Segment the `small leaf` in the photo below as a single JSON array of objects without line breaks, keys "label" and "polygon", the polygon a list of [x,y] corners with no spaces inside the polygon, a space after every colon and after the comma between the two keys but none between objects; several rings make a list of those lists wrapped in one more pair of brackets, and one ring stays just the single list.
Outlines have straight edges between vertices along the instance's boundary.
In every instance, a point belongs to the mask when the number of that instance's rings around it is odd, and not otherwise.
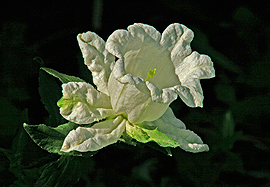
[{"label": "small leaf", "polygon": [[77,77],[68,75],[61,73],[60,73],[55,70],[49,68],[41,67],[41,69],[45,71],[51,75],[59,79],[62,83],[75,82],[85,82],[85,81]]},{"label": "small leaf", "polygon": [[223,126],[222,130],[223,138],[230,137],[235,133],[235,127],[233,118],[232,113],[230,110],[226,112],[223,122]]}]

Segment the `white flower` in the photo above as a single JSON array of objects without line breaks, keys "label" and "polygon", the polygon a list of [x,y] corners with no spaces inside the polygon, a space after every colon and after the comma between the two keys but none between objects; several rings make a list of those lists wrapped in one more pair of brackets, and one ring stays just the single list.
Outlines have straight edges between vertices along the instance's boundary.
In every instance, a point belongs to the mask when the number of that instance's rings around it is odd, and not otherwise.
[{"label": "white flower", "polygon": [[[199,80],[214,77],[214,72],[213,63],[209,57],[192,51],[190,45],[193,38],[193,32],[183,25],[175,23],[167,27],[162,35],[153,27],[143,24],[136,24],[129,26],[127,30],[116,30],[108,39],[106,43],[97,34],[90,32],[79,34],[77,38],[86,64],[92,73],[94,83],[97,87],[97,90],[89,84],[82,82],[71,82],[63,85],[63,97],[59,102],[60,112],[66,119],[79,124],[88,124],[93,122],[97,122],[102,119],[107,119],[96,124],[90,128],[79,127],[79,128],[70,132],[66,138],[62,147],[62,151],[68,152],[73,150],[82,151],[94,151],[108,145],[116,142],[121,136],[123,132],[127,132],[130,136],[141,142],[155,141],[162,146],[170,146],[163,141],[159,140],[164,133],[168,137],[171,147],[175,147],[174,141],[184,150],[192,152],[197,152],[206,151],[209,149],[195,133],[186,129],[184,123],[177,119],[169,107],[170,103],[176,99],[178,95],[189,107],[202,107],[203,97],[202,89]],[[158,134],[158,137],[152,133]]]}]

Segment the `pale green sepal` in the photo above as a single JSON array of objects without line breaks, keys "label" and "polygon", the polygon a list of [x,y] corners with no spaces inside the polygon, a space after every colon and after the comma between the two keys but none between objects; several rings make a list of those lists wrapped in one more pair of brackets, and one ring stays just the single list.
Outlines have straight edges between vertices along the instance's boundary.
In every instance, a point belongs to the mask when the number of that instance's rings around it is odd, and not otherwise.
[{"label": "pale green sepal", "polygon": [[128,134],[126,130],[122,135],[119,140],[127,144],[135,146],[143,146],[141,147],[147,146],[151,147],[151,148],[161,152],[169,156],[172,156],[171,149],[170,147],[161,147],[157,144],[155,142],[144,144],[137,141],[129,135]]},{"label": "pale green sepal", "polygon": [[179,145],[176,141],[164,134],[160,132],[156,129],[150,130],[152,129],[147,129],[140,127],[136,125],[133,125],[129,123],[127,123],[126,128],[127,134],[138,141],[138,142],[145,143],[152,141],[156,142],[157,143],[162,147],[178,147]]},{"label": "pale green sepal", "polygon": [[49,68],[41,67],[40,69],[44,70],[45,71],[49,74],[59,79],[62,83],[75,82],[85,82],[85,81],[77,77],[68,75],[62,73],[56,72],[58,71]]}]

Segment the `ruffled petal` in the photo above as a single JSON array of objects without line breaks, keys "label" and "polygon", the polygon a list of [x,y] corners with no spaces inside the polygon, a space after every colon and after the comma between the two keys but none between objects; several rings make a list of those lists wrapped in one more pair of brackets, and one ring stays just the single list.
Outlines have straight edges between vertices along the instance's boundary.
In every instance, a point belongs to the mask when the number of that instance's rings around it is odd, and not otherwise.
[{"label": "ruffled petal", "polygon": [[59,100],[58,105],[60,108],[60,112],[63,117],[70,121],[74,122],[78,124],[88,124],[94,122],[92,121],[97,121],[111,115],[114,115],[114,112],[110,103],[110,97],[103,93],[98,91],[91,85],[87,83],[83,82],[71,82],[62,85],[63,91],[63,97]]},{"label": "ruffled petal", "polygon": [[171,102],[176,99],[176,93],[188,106],[195,107],[199,106],[202,107],[203,95],[199,80],[207,78],[211,78],[215,76],[213,65],[213,63],[209,57],[205,55],[201,55],[196,52],[192,52],[190,44],[195,34],[185,26],[177,23],[175,23],[168,26],[161,35],[155,28],[145,24],[136,24],[129,26],[127,30],[117,30],[109,37],[106,43],[106,49],[112,54],[119,58],[114,67],[112,74],[117,80],[123,84],[138,84],[142,83],[150,69],[156,69],[156,73],[154,77],[149,80],[148,84],[146,80],[147,87],[151,93],[152,101],[166,104]]},{"label": "ruffled petal", "polygon": [[161,39],[160,44],[165,48],[171,52],[172,52],[171,58],[173,61],[176,57],[178,58],[182,56],[182,58],[184,58],[192,52],[190,45],[191,42],[194,37],[194,33],[184,25],[177,23],[175,23],[170,25],[163,31]]},{"label": "ruffled petal", "polygon": [[199,79],[204,79],[211,78],[215,76],[215,71],[211,60],[209,56],[205,55],[201,55],[196,52],[192,52],[190,44],[194,36],[193,32],[185,26],[178,24],[172,24],[165,30],[162,36],[162,44],[169,46],[168,50],[171,50],[171,59],[175,67],[175,73],[178,77],[181,83],[182,88],[176,87],[177,92],[182,100],[190,107],[202,107],[203,98],[203,94]]},{"label": "ruffled petal", "polygon": [[175,88],[180,97],[188,106],[192,107],[203,106],[202,102],[203,100],[203,94],[199,79],[204,79],[211,78],[215,76],[215,72],[213,67],[213,63],[209,57],[205,55],[201,55],[196,52],[192,52],[190,44],[194,37],[194,33],[189,29],[185,26],[177,23],[174,23],[166,28],[162,35],[161,42],[160,42],[162,46],[167,47],[170,52],[171,50],[171,59],[175,67],[175,73],[178,77],[181,83],[181,86],[176,86]]},{"label": "ruffled petal", "polygon": [[98,123],[91,127],[79,127],[75,130],[70,131],[66,138],[65,138],[61,151],[68,152],[75,150],[80,152],[95,151],[96,151],[106,146],[117,142],[124,131],[125,129],[126,124],[126,120],[121,116],[119,116],[115,119],[111,119]]},{"label": "ruffled petal", "polygon": [[120,58],[124,59],[124,55],[129,51],[134,50],[140,50],[143,45],[147,43],[158,42],[160,39],[161,35],[154,27],[144,24],[133,24],[135,25],[130,25],[127,30],[124,30],[120,29],[113,32],[109,37],[106,43],[106,49],[112,54],[118,58]]},{"label": "ruffled petal", "polygon": [[177,92],[176,92],[174,87],[165,88],[161,90],[153,84],[151,82],[147,81],[146,80],[146,85],[149,90],[151,94],[152,100],[153,101],[158,103],[169,104],[176,99],[177,99]]},{"label": "ruffled petal", "polygon": [[175,140],[179,143],[179,147],[186,151],[195,153],[209,150],[209,148],[207,144],[203,144],[203,142],[199,136],[193,132],[189,130],[186,130],[185,124],[180,120],[175,117],[171,108],[168,108],[166,112],[158,119],[154,121],[149,122],[145,122],[146,125],[151,126],[157,127],[157,130],[165,134],[169,137]]},{"label": "ruffled petal", "polygon": [[[213,63],[209,57],[205,55],[201,55],[196,52],[192,52],[190,44],[194,36],[193,32],[185,26],[175,22],[166,28],[162,35],[153,27],[145,24],[136,24],[129,26],[127,30],[116,30],[107,40],[105,48],[112,54],[118,58],[113,68],[110,78],[108,86],[113,108],[117,113],[121,112],[133,118],[128,119],[133,123],[139,123],[147,119],[138,116],[143,116],[142,112],[146,111],[145,107],[151,108],[147,97],[150,95],[152,101],[156,103],[166,104],[161,106],[167,106],[179,96],[187,105],[193,107],[202,106],[203,96],[203,92],[200,83],[200,79],[209,78],[214,77],[214,72]],[[146,78],[150,69],[155,69],[155,75],[148,80]],[[138,100],[140,111],[136,111],[136,115],[131,114],[137,107],[135,104]],[[161,117],[150,112],[149,116],[155,116],[152,121]],[[159,115],[166,111],[166,107],[161,108]],[[135,96],[136,100],[128,96],[128,94]],[[133,85],[135,86],[121,86],[121,84]],[[146,85],[147,91],[145,88],[142,84]],[[113,80],[118,80],[119,84]],[[133,108],[128,109],[129,106]],[[112,84],[110,87],[110,81]],[[141,87],[144,89],[139,89]],[[128,102],[123,102],[128,100]]]},{"label": "ruffled petal", "polygon": [[175,89],[182,100],[187,106],[192,107],[203,107],[203,103],[202,103],[204,98],[203,93],[200,82],[200,80],[196,79],[192,79],[190,80],[185,82],[184,85],[179,86],[181,85],[175,87]]},{"label": "ruffled petal", "polygon": [[[140,123],[146,120],[154,120],[159,118],[164,113],[171,102],[177,98],[177,94],[173,87],[173,86],[181,84],[175,72],[173,64],[170,59],[170,52],[165,48],[160,45],[161,35],[154,27],[143,24],[135,24],[130,26],[129,26],[127,30],[117,30],[109,37],[106,43],[106,49],[112,54],[118,58],[113,68],[108,85],[111,98],[112,107],[117,114],[122,114],[127,115],[129,121],[134,124]],[[156,69],[155,76],[148,81],[145,81],[146,78],[150,69]]]},{"label": "ruffled petal", "polygon": [[208,55],[200,55],[199,53],[195,52],[193,52],[193,53],[186,57],[178,67],[176,67],[176,72],[182,84],[191,79],[204,79],[211,78],[215,76],[215,72],[213,67],[213,63]]},{"label": "ruffled petal", "polygon": [[86,32],[88,33],[78,34],[77,38],[81,51],[83,55],[84,61],[87,66],[92,73],[93,79],[94,84],[96,85],[98,90],[107,94],[108,94],[107,85],[108,79],[110,75],[111,71],[111,66],[113,66],[114,62],[114,57],[105,50],[105,43],[103,39],[101,38],[96,34],[92,32]]},{"label": "ruffled petal", "polygon": [[[177,67],[176,70],[177,73],[182,86],[188,89],[179,89],[178,88],[178,92],[183,101],[189,106],[192,107],[198,107],[196,106],[202,107],[203,105],[203,92],[200,83],[200,79],[206,79],[211,78],[215,76],[215,71],[213,65],[213,63],[208,55],[201,55],[197,52],[193,52],[193,53],[183,60],[182,64]],[[183,95],[187,95],[188,91],[191,96],[192,96],[192,100],[187,100],[183,99]],[[186,93],[181,92],[181,90],[184,90]]]},{"label": "ruffled petal", "polygon": [[[146,78],[150,69],[156,69],[155,76],[148,81],[153,84],[160,90],[171,87],[175,85],[180,85],[180,82],[175,74],[174,66],[170,58],[170,52],[160,44],[161,35],[154,27],[144,24],[135,24],[130,26],[129,26],[127,30],[118,30],[113,33],[108,39],[106,43],[106,49],[115,56],[119,58],[115,65],[112,73],[117,80],[122,83],[137,84],[143,82]],[[171,99],[165,98],[156,102],[162,102]],[[160,92],[164,93],[168,91],[165,90]]]}]

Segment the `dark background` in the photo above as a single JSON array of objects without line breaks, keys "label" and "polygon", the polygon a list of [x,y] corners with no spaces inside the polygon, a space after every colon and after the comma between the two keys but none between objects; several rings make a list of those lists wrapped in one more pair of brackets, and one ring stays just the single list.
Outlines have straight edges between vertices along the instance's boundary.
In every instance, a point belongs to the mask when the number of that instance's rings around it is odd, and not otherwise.
[{"label": "dark background", "polygon": [[[115,29],[125,29],[133,23],[145,23],[153,26],[162,33],[169,24],[177,22],[185,25],[194,31],[195,37],[191,44],[194,51],[208,55],[212,58],[216,72],[216,78],[201,81],[205,97],[204,108],[189,108],[178,99],[171,105],[177,118],[181,119],[187,127],[201,136],[205,143],[209,144],[211,150],[207,153],[193,154],[177,149],[172,150],[173,158],[148,147],[134,147],[121,143],[106,147],[91,158],[94,166],[88,177],[80,179],[76,185],[81,186],[270,186],[270,162],[269,158],[270,154],[269,122],[270,118],[270,76],[269,69],[270,45],[269,2],[261,1],[236,1],[232,2],[226,1],[165,0],[145,1],[140,0],[132,1],[82,1],[76,1],[1,1],[0,8],[0,129],[1,140],[0,145],[2,149],[14,151],[13,140],[22,131],[22,123],[37,124],[46,123],[47,113],[40,99],[38,91],[39,84],[38,80],[40,67],[45,66],[66,74],[77,76],[91,82],[91,73],[84,67],[83,62],[76,38],[78,33],[89,31],[94,31],[105,40]],[[43,151],[29,141],[32,152],[31,156],[26,158],[17,166],[18,170],[37,168],[46,163],[58,159],[57,155],[49,156],[48,152]],[[0,152],[0,186],[8,186],[17,180],[36,180],[38,176],[29,177],[25,179],[25,173],[18,177],[15,170],[10,168],[10,160],[5,153]],[[44,163],[39,163],[38,159],[46,157]],[[21,115],[26,113],[27,108],[29,120]],[[60,82],[57,82],[61,95]],[[34,160],[36,164],[30,164]]]}]

